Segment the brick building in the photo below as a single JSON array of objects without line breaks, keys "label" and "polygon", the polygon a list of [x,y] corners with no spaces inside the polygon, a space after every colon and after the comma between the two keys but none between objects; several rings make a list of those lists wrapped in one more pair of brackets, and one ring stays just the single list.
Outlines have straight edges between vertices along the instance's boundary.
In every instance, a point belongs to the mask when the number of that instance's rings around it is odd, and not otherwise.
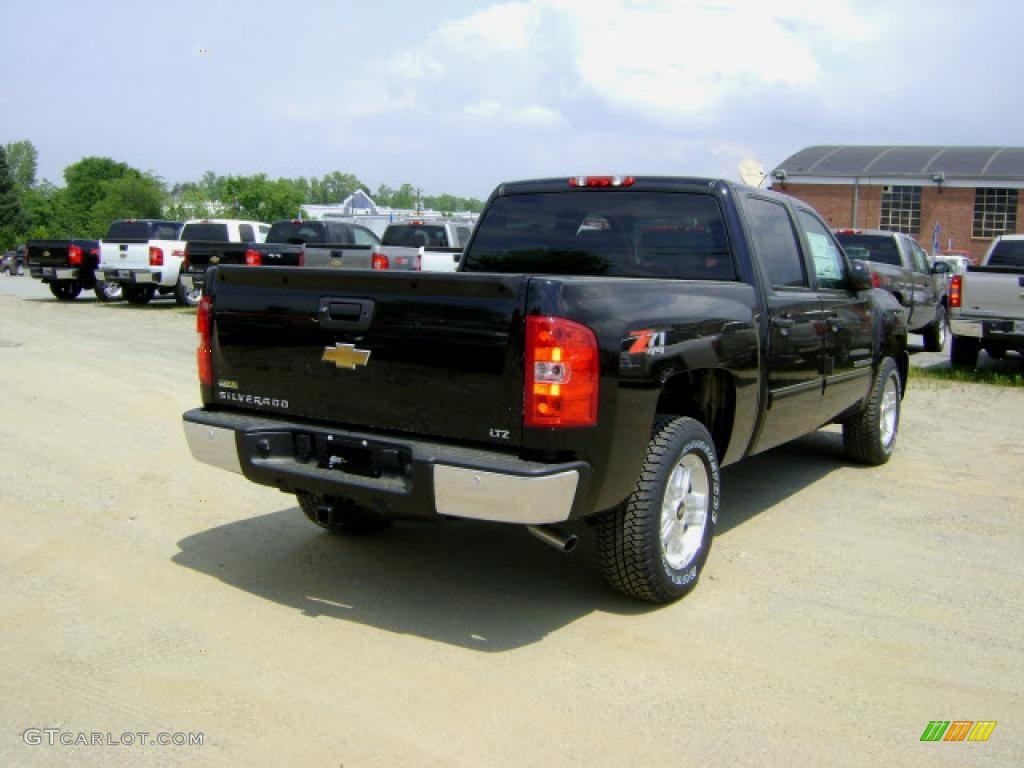
[{"label": "brick building", "polygon": [[999,234],[1021,232],[1024,179],[1024,147],[890,146],[831,145],[807,147],[788,158],[770,172],[771,187],[812,204],[834,228],[877,228],[904,232],[915,236],[927,250],[964,250],[976,261],[983,256],[993,237]]}]

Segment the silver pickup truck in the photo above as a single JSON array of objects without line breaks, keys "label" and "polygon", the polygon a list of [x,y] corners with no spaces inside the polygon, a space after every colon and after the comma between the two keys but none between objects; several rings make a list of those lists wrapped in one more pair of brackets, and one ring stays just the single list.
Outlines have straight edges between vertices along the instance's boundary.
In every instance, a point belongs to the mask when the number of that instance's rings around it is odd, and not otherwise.
[{"label": "silver pickup truck", "polygon": [[469,222],[441,220],[420,220],[416,219],[389,225],[384,232],[377,253],[383,257],[391,268],[404,268],[409,264],[414,269],[429,271],[454,272],[457,268],[463,251],[469,239],[472,229]]},{"label": "silver pickup truck", "polygon": [[953,337],[950,353],[952,365],[959,367],[974,367],[977,363],[979,351],[983,349],[993,358],[1002,358],[1010,349],[1024,355],[1024,235],[1003,235],[994,240],[980,266],[969,266],[965,275],[953,275],[950,286],[950,327]]}]

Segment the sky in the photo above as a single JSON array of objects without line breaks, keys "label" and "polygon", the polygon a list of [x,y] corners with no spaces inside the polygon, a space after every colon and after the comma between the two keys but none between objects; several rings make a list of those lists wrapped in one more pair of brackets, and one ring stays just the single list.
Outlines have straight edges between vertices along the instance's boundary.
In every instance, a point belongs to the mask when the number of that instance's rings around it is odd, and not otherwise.
[{"label": "sky", "polygon": [[802,148],[816,144],[903,144],[1024,145],[1024,58],[1019,53],[1024,7],[1018,0],[957,2],[888,0],[524,0],[520,2],[301,0],[178,0],[174,2],[0,0],[0,144],[28,138],[39,150],[39,175],[61,186],[63,168],[87,155],[107,156],[157,174],[170,184],[197,179],[208,169],[222,175],[265,172],[272,177],[321,176],[335,170],[354,174],[369,186],[413,184],[428,194],[446,193],[484,198],[501,180],[606,173],[738,177],[738,164],[750,156],[769,170]]}]

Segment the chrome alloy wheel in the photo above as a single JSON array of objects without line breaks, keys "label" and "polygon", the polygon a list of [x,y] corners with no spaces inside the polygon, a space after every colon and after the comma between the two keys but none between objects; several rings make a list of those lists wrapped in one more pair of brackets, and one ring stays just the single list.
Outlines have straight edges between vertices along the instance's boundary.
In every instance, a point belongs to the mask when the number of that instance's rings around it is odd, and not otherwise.
[{"label": "chrome alloy wheel", "polygon": [[880,435],[883,447],[888,450],[895,439],[899,416],[899,380],[896,374],[892,373],[885,382],[880,403],[879,414]]},{"label": "chrome alloy wheel", "polygon": [[700,548],[707,524],[709,492],[709,480],[707,470],[701,458],[694,454],[686,454],[674,469],[669,479],[662,504],[660,534],[662,552],[667,565],[676,570],[681,570],[691,562]]}]

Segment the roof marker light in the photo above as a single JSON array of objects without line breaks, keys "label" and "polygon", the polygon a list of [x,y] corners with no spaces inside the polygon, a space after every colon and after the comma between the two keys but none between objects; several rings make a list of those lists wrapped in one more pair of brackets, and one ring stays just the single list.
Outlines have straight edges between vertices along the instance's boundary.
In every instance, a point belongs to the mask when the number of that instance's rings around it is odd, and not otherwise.
[{"label": "roof marker light", "polygon": [[635,181],[633,176],[578,176],[567,179],[570,187],[586,187],[590,188],[599,187],[628,187],[633,185]]}]

